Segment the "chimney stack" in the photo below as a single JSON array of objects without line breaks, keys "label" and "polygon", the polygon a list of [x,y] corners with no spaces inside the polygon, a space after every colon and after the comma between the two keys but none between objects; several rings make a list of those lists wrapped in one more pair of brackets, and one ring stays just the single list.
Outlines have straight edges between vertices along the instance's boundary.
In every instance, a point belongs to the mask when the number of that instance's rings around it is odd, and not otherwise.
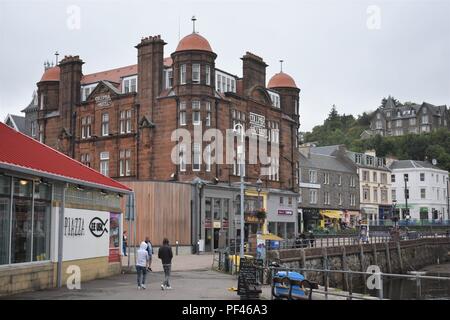
[{"label": "chimney stack", "polygon": [[256,86],[260,86],[265,87],[266,83],[266,69],[268,65],[264,62],[262,58],[252,53],[248,52],[241,58],[243,61],[243,89],[245,94],[248,94],[250,89]]}]

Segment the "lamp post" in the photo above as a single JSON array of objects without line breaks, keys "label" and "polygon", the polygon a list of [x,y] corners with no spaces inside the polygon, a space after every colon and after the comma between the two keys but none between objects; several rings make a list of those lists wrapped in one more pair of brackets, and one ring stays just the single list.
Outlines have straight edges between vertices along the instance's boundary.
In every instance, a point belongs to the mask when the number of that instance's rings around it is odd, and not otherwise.
[{"label": "lamp post", "polygon": [[408,203],[409,193],[407,188],[408,176],[407,174],[404,174],[405,192],[405,213],[406,213],[405,217],[407,220],[408,222],[409,211],[408,207]]},{"label": "lamp post", "polygon": [[262,187],[263,183],[261,179],[259,177],[256,183],[258,195],[258,210],[261,210],[262,208],[261,200],[260,198],[260,194],[262,190]]},{"label": "lamp post", "polygon": [[448,175],[447,178],[447,208],[447,218],[449,221],[450,224],[450,193],[449,195],[450,187],[450,183]]},{"label": "lamp post", "polygon": [[244,149],[245,145],[244,140],[244,129],[242,124],[238,123],[234,125],[233,131],[236,133],[240,133],[240,143],[237,148],[237,154],[240,171],[240,222],[241,226],[240,247],[240,258],[244,258],[244,238],[245,234],[244,205],[244,179],[243,174],[245,158],[244,157]]},{"label": "lamp post", "polygon": [[392,202],[393,202],[392,210],[391,219],[394,223],[394,227],[398,227],[397,226],[398,217],[397,217],[395,212],[397,203],[397,200],[393,200]]}]

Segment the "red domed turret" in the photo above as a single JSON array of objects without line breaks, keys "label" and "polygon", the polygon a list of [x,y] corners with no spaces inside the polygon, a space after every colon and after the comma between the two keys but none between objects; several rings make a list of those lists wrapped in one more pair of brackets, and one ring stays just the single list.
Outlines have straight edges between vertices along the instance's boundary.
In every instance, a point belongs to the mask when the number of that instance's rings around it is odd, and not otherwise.
[{"label": "red domed turret", "polygon": [[211,47],[207,39],[197,33],[193,33],[189,35],[180,40],[180,41],[175,51],[176,52],[184,51],[197,50],[202,51],[213,52]]},{"label": "red domed turret", "polygon": [[49,81],[59,81],[60,79],[60,69],[58,66],[54,66],[56,67],[53,67],[46,69],[40,81],[40,82]]},{"label": "red domed turret", "polygon": [[276,88],[294,88],[298,89],[298,88],[293,78],[287,74],[283,72],[282,72],[275,74],[269,81],[269,82],[267,86],[269,89]]}]

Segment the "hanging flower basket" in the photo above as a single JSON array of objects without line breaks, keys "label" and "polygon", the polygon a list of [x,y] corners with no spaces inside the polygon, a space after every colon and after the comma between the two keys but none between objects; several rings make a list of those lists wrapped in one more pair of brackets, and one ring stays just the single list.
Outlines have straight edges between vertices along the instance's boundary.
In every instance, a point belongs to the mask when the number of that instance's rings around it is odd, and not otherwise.
[{"label": "hanging flower basket", "polygon": [[263,208],[258,209],[255,213],[256,215],[256,216],[259,220],[263,221],[267,218],[267,214],[265,209]]}]

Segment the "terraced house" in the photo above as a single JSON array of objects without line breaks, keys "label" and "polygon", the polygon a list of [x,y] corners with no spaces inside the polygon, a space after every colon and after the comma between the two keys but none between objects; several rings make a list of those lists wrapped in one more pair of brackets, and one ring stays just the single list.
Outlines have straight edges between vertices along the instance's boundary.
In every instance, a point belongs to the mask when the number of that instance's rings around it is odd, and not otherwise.
[{"label": "terraced house", "polygon": [[[137,45],[137,64],[89,74],[83,72],[84,61],[78,56],[67,56],[54,67],[47,67],[37,85],[37,115],[33,125],[36,129],[35,138],[106,175],[132,186],[136,193],[140,239],[149,234],[155,244],[160,243],[164,235],[186,247],[201,241],[207,251],[219,246],[219,234],[225,234],[227,241],[240,236],[242,228],[248,233],[257,230],[251,215],[260,206],[265,206],[270,220],[296,223],[296,203],[298,184],[298,168],[297,135],[299,127],[299,90],[293,78],[281,71],[266,82],[266,62],[260,57],[248,51],[242,58],[242,77],[216,67],[217,56],[208,40],[195,31],[179,41],[174,52],[166,56],[164,50],[166,43],[159,35],[143,38]],[[202,135],[210,128],[218,128],[226,137],[225,130],[234,128],[240,123],[245,130],[251,128],[253,133],[245,138],[248,143],[251,135],[259,135],[271,142],[279,143],[281,157],[272,159],[268,176],[261,174],[262,163],[249,164],[247,155],[244,170],[246,185],[246,226],[239,226],[238,182],[240,171],[235,147],[231,163],[214,163],[219,156],[210,148],[211,140],[183,144],[171,140],[175,129],[185,129],[193,136],[197,128]],[[171,191],[160,192],[154,181],[172,182]],[[283,205],[279,215],[280,197],[291,200],[291,205]],[[172,162],[172,153],[176,154],[179,163]],[[262,190],[258,190],[256,182],[262,180]],[[154,207],[155,201],[165,205]],[[286,206],[293,209],[286,215]],[[154,198],[148,196],[149,192],[155,194]],[[245,154],[250,154],[247,144]]]}]

